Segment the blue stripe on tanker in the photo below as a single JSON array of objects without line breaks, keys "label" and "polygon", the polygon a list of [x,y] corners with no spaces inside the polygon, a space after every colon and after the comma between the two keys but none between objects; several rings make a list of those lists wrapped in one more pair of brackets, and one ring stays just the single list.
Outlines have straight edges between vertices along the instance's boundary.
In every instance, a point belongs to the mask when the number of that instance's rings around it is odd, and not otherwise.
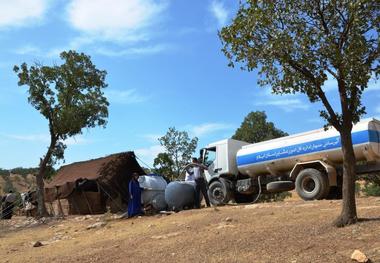
[{"label": "blue stripe on tanker", "polygon": [[[265,151],[244,155],[237,157],[237,162],[238,166],[240,166],[252,164],[295,156],[318,152],[340,148],[341,144],[340,136],[336,136],[334,137],[326,138],[289,146]],[[356,145],[369,142],[380,143],[380,132],[373,130],[365,130],[353,133],[352,134],[352,139],[353,145]]]}]

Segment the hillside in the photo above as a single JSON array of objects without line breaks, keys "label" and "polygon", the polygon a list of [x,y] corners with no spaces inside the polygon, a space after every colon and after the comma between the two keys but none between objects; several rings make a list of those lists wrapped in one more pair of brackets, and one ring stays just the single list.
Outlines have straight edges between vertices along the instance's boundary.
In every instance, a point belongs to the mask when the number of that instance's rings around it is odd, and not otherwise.
[{"label": "hillside", "polygon": [[[19,217],[9,222],[1,222],[0,243],[0,258],[5,262],[272,262],[287,262],[291,263],[314,262],[351,262],[350,256],[355,249],[361,250],[374,262],[380,262],[380,198],[358,198],[358,215],[365,219],[355,225],[342,228],[335,228],[330,224],[340,211],[340,201],[314,201],[308,202],[291,199],[284,202],[220,207],[184,211],[171,215],[161,215],[129,219],[114,219],[108,215],[70,217],[65,220],[53,221],[43,224],[37,224]],[[91,229],[86,228],[96,222],[104,222],[104,226]],[[43,247],[33,247],[35,241],[42,241]]]},{"label": "hillside", "polygon": [[24,175],[15,174],[12,174],[8,175],[0,175],[0,195],[3,195],[9,188],[18,192],[24,192],[28,190],[28,189],[35,188],[36,184],[36,180],[34,175],[30,174]]}]

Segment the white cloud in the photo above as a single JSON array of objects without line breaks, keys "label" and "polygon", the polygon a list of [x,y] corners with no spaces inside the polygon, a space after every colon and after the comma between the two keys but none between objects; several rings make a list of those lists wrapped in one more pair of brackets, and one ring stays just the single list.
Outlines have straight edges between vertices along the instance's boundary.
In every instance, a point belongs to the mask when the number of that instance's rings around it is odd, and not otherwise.
[{"label": "white cloud", "polygon": [[[31,134],[25,135],[11,134],[7,134],[9,135],[4,135],[4,136],[15,140],[32,142],[43,143],[45,144],[50,143],[50,135],[48,134]],[[90,141],[86,139],[79,135],[80,136],[71,137],[65,140],[64,143],[69,146],[70,145],[79,145],[88,144]]]},{"label": "white cloud", "polygon": [[95,53],[111,57],[131,56],[132,55],[146,55],[160,53],[167,50],[171,47],[170,45],[160,44],[155,44],[157,45],[147,46],[131,47],[126,49],[116,50],[111,49],[102,47],[103,48],[97,48],[95,49]]},{"label": "white cloud", "polygon": [[76,136],[74,137],[70,137],[63,142],[68,146],[75,145],[86,145],[90,143],[90,141],[86,139],[81,136]]},{"label": "white cloud", "polygon": [[146,134],[139,136],[141,137],[152,143],[157,143],[159,138],[160,138],[164,135],[156,134]]},{"label": "white cloud", "polygon": [[48,143],[50,140],[50,135],[48,134],[35,134],[23,135],[9,134],[5,136],[11,139],[23,141],[38,142]]},{"label": "white cloud", "polygon": [[110,100],[111,103],[126,104],[132,104],[141,103],[146,101],[150,98],[147,96],[139,95],[136,89],[120,90],[110,89],[112,90],[107,90],[105,93],[106,97]]},{"label": "white cloud", "polygon": [[211,2],[210,9],[211,13],[213,14],[217,21],[219,26],[221,27],[226,25],[228,19],[228,15],[229,15],[227,10],[223,3],[220,1],[214,0]]},{"label": "white cloud", "polygon": [[148,37],[145,30],[156,22],[167,7],[167,1],[139,0],[115,0],[111,1],[107,0],[71,0],[67,8],[68,20],[73,27],[87,35],[100,39],[114,41],[139,41]]},{"label": "white cloud", "polygon": [[15,54],[21,55],[38,54],[40,53],[40,49],[38,47],[28,44],[27,45],[17,48],[14,51]]},{"label": "white cloud", "polygon": [[194,126],[190,126],[189,124],[189,130],[191,135],[193,136],[200,137],[217,132],[225,130],[233,129],[235,127],[234,126],[230,124],[220,123],[206,123],[198,125]]},{"label": "white cloud", "polygon": [[305,110],[309,108],[310,106],[307,102],[303,102],[303,101],[297,98],[289,99],[291,98],[280,98],[263,100],[259,102],[256,102],[255,105],[260,106],[272,106],[277,107],[287,112],[291,112],[297,109]]},{"label": "white cloud", "polygon": [[143,166],[146,166],[147,163],[151,169],[153,166],[154,160],[157,156],[159,153],[164,152],[164,148],[161,145],[157,144],[158,145],[153,145],[146,148],[142,148],[134,150],[135,153],[139,160],[140,159],[145,163],[139,163]]},{"label": "white cloud", "polygon": [[[91,53],[105,56],[110,57],[124,57],[135,56],[150,55],[160,53],[169,50],[175,49],[174,45],[164,44],[154,44],[156,45],[146,46],[131,47],[123,49],[112,49],[108,47],[97,47],[91,48],[91,45],[88,49]],[[34,57],[55,58],[59,57],[60,53],[66,50],[77,49],[82,45],[91,44],[91,42],[78,41],[74,40],[75,41],[70,42],[68,46],[64,47],[57,47],[42,51],[39,47],[29,44],[20,47],[13,50],[13,53],[20,55],[31,55]]]},{"label": "white cloud", "polygon": [[32,24],[41,20],[45,14],[49,4],[50,0],[0,0],[0,28],[11,27],[23,26],[27,26]]},{"label": "white cloud", "polygon": [[13,54],[14,53],[18,55],[29,55],[34,57],[53,58],[58,58],[60,53],[65,50],[73,49],[71,48],[55,48],[44,50],[34,45],[30,44],[25,45],[17,48],[13,50]]}]

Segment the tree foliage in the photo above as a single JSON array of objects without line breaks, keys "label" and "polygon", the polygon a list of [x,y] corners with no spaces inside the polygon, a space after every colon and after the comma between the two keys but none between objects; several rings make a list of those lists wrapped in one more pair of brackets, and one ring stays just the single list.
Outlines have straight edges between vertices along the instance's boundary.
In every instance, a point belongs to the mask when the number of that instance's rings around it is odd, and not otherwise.
[{"label": "tree foliage", "polygon": [[275,126],[272,122],[267,122],[267,117],[264,111],[254,111],[256,112],[251,112],[247,115],[239,128],[235,132],[231,139],[239,140],[251,143],[255,143],[280,137],[287,136],[288,134],[277,128]]},{"label": "tree foliage", "polygon": [[[380,74],[379,56],[380,6],[376,0],[362,0],[350,1],[344,0],[326,1],[322,0],[302,1],[281,0],[277,1],[264,1],[251,0],[241,3],[239,10],[231,25],[223,28],[219,35],[224,44],[223,52],[230,60],[230,67],[238,63],[242,69],[252,70],[258,68],[262,77],[259,82],[262,85],[270,85],[275,94],[300,92],[307,94],[311,102],[322,101],[326,108],[320,112],[322,116],[339,131],[343,125],[343,114],[348,121],[357,122],[365,112],[365,108],[361,103],[361,95],[373,73]],[[328,78],[328,73],[336,80],[339,91],[343,96],[342,101],[343,110],[350,114],[339,113],[332,108],[322,88],[323,84]]]},{"label": "tree foliage", "polygon": [[26,168],[21,167],[17,167],[12,169],[9,171],[13,174],[16,174],[24,176],[31,174],[33,174],[33,175],[38,173],[39,168],[38,167]]},{"label": "tree foliage", "polygon": [[[380,70],[380,49],[379,45],[380,19],[380,6],[377,0],[283,0],[267,1],[249,0],[241,2],[239,9],[231,25],[223,28],[219,34],[223,44],[223,52],[230,61],[230,67],[239,64],[243,70],[252,70],[257,69],[261,77],[258,84],[271,86],[273,93],[278,94],[299,92],[306,94],[311,102],[321,101],[325,109],[320,111],[320,115],[327,121],[325,126],[332,125],[340,133],[344,159],[343,202],[342,212],[335,225],[341,226],[357,222],[355,199],[355,159],[352,143],[351,132],[353,124],[359,121],[361,116],[365,113],[365,108],[362,104],[361,99],[363,91],[367,88],[369,79],[373,77],[379,78]],[[330,75],[336,82],[341,106],[335,110],[323,90],[323,85]]]},{"label": "tree foliage", "polygon": [[5,176],[9,175],[9,170],[0,168],[0,175],[4,175]]},{"label": "tree foliage", "polygon": [[184,166],[190,162],[192,155],[197,147],[198,139],[197,137],[190,139],[188,133],[185,131],[179,131],[174,128],[176,127],[170,127],[165,135],[160,138],[159,139],[160,144],[165,148],[165,152],[173,163],[173,169],[174,173],[172,178],[178,178]]},{"label": "tree foliage", "polygon": [[43,178],[47,176],[48,167],[53,165],[56,161],[64,158],[64,151],[66,148],[65,140],[69,137],[81,134],[83,128],[92,128],[98,126],[106,127],[108,115],[108,106],[109,104],[102,90],[108,86],[105,82],[106,71],[97,69],[92,62],[90,57],[82,53],[78,53],[74,51],[69,51],[60,53],[60,57],[63,61],[62,65],[46,66],[37,63],[29,67],[25,62],[19,66],[15,66],[14,70],[19,78],[18,85],[21,86],[25,85],[29,87],[28,94],[28,102],[48,120],[48,124],[50,135],[50,143],[46,154],[41,158],[37,178],[39,209],[40,216],[46,213],[43,197]]},{"label": "tree foliage", "polygon": [[168,178],[173,178],[174,172],[174,163],[172,159],[170,157],[168,153],[159,153],[155,159],[154,160],[154,169],[156,173],[166,176]]}]

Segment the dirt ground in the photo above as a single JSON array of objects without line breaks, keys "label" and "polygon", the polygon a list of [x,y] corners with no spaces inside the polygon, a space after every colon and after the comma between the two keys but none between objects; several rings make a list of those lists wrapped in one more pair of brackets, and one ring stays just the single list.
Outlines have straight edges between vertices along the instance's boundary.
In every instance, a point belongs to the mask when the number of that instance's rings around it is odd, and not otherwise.
[{"label": "dirt ground", "polygon": [[[351,262],[350,256],[355,249],[361,250],[374,262],[380,262],[380,198],[358,198],[358,215],[362,219],[358,224],[342,228],[335,228],[330,224],[340,211],[340,201],[317,201],[307,202],[291,199],[284,202],[261,204],[230,206],[183,211],[173,215],[160,215],[129,219],[118,219],[110,215],[88,216],[74,216],[61,220],[50,220],[44,223],[40,223],[20,217],[7,221],[0,222],[0,262],[177,262],[289,262],[293,263],[310,262]],[[105,225],[97,228],[87,229],[88,226],[97,223]],[[33,247],[35,241],[40,241],[44,246]]]}]

